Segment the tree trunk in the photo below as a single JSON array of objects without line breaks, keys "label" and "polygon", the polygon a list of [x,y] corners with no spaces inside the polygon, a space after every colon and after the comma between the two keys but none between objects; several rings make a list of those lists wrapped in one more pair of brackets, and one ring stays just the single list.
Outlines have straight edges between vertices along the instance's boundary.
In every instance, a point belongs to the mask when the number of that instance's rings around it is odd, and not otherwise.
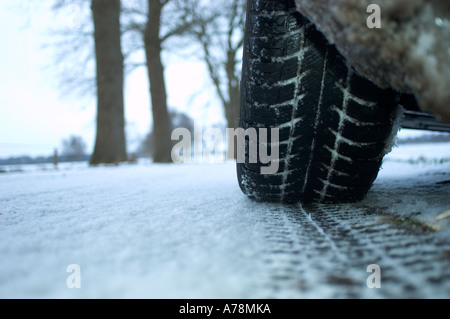
[{"label": "tree trunk", "polygon": [[171,151],[172,147],[171,134],[171,124],[168,112],[167,103],[167,97],[164,74],[164,67],[161,58],[161,43],[160,32],[161,14],[164,4],[161,4],[160,0],[148,0],[149,6],[148,19],[144,37],[148,74],[150,85],[150,90],[152,107],[153,123],[154,153],[153,161],[162,163],[171,162]]},{"label": "tree trunk", "polygon": [[[225,66],[227,77],[228,90],[229,100],[224,104],[225,112],[225,117],[227,121],[227,127],[235,129],[239,127],[240,96],[239,80],[235,72],[236,63],[235,58],[236,52],[231,50],[227,54],[227,60]],[[238,146],[234,143],[234,139],[229,139],[227,147],[227,159],[235,159],[237,153],[236,151]],[[230,155],[234,153],[234,156]]]},{"label": "tree trunk", "polygon": [[[227,123],[227,128],[231,128],[235,129],[239,127],[239,101],[238,101],[231,104],[227,104],[225,110],[225,116]],[[237,146],[234,140],[234,139],[229,138],[227,142],[227,159],[232,160],[232,159],[236,159],[237,150]]]},{"label": "tree trunk", "polygon": [[124,128],[124,107],[123,84],[123,58],[121,49],[120,10],[120,0],[92,0],[92,7],[94,26],[95,49],[97,69],[97,132],[94,150],[91,160],[91,164],[108,163],[117,163],[127,160],[126,147],[126,142]]}]

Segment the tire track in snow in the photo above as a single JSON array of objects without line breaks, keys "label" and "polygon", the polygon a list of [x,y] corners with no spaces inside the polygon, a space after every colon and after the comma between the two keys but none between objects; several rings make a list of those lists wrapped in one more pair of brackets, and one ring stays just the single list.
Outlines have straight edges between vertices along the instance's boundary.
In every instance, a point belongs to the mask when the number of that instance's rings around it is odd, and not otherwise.
[{"label": "tire track in snow", "polygon": [[[269,297],[284,298],[446,298],[450,295],[450,261],[443,253],[450,250],[450,240],[439,239],[432,233],[418,233],[384,222],[380,218],[385,216],[382,210],[372,210],[362,206],[353,205],[317,206],[308,208],[273,205],[269,211],[261,217],[265,232],[265,247],[261,261],[265,264],[266,273],[259,286]],[[366,280],[372,274],[366,270],[369,264],[378,264],[381,269],[381,288],[367,288]]]}]

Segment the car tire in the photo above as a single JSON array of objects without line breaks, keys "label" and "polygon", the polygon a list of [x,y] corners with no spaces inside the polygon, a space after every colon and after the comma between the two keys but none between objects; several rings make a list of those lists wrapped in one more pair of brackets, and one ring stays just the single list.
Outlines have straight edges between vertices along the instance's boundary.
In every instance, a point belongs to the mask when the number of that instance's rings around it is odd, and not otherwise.
[{"label": "car tire", "polygon": [[[278,170],[273,174],[261,174],[261,168],[269,164],[249,161],[249,144],[245,143],[245,160],[236,162],[239,185],[244,194],[258,201],[293,203],[330,202],[344,202],[361,200],[366,195],[377,176],[384,156],[387,152],[397,131],[398,119],[401,114],[398,105],[399,94],[392,89],[381,89],[368,80],[358,75],[346,62],[344,58],[307,19],[296,10],[295,0],[248,0],[241,84],[240,127],[244,129],[256,128],[278,129],[279,137],[278,147],[279,151]],[[268,150],[272,145],[268,142]]]}]

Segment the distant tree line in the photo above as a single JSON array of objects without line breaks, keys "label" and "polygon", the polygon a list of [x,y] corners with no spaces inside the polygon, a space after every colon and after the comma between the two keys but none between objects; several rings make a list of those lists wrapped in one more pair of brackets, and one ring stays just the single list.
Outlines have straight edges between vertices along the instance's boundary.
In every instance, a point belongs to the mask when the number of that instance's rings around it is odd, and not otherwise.
[{"label": "distant tree line", "polygon": [[0,165],[12,165],[35,164],[53,163],[56,165],[61,162],[89,161],[91,156],[87,154],[86,150],[87,148],[86,144],[82,137],[74,135],[62,140],[60,153],[56,148],[53,154],[48,156],[39,156],[35,157],[27,156],[20,156],[12,157],[4,159],[0,159]]},{"label": "distant tree line", "polygon": [[[44,164],[53,163],[54,159],[54,155],[50,155],[48,156],[39,156],[35,157],[27,156],[19,156],[11,157],[3,159],[0,159],[0,165],[15,165],[38,164]],[[69,162],[73,162],[73,159],[70,158],[70,156],[62,155],[57,157],[59,163]],[[85,154],[77,160],[79,161],[90,161],[90,155]]]},{"label": "distant tree line", "polygon": [[450,142],[450,133],[437,133],[433,134],[425,134],[417,136],[411,137],[400,138],[398,141],[399,144],[407,144],[428,143],[433,143]]}]

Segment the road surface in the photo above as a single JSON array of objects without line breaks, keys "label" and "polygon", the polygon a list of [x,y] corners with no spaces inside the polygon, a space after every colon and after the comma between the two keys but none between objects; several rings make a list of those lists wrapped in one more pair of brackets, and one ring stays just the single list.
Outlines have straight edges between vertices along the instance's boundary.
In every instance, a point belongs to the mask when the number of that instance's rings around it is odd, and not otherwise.
[{"label": "road surface", "polygon": [[238,188],[234,164],[153,165],[145,162],[138,165],[105,166],[89,168],[86,164],[62,166],[57,170],[50,167],[0,174],[0,298],[446,298],[450,296],[450,214],[444,214],[450,210],[450,144],[408,146],[397,150],[386,158],[377,180],[366,199],[356,204],[305,206],[256,203],[245,197]]}]

